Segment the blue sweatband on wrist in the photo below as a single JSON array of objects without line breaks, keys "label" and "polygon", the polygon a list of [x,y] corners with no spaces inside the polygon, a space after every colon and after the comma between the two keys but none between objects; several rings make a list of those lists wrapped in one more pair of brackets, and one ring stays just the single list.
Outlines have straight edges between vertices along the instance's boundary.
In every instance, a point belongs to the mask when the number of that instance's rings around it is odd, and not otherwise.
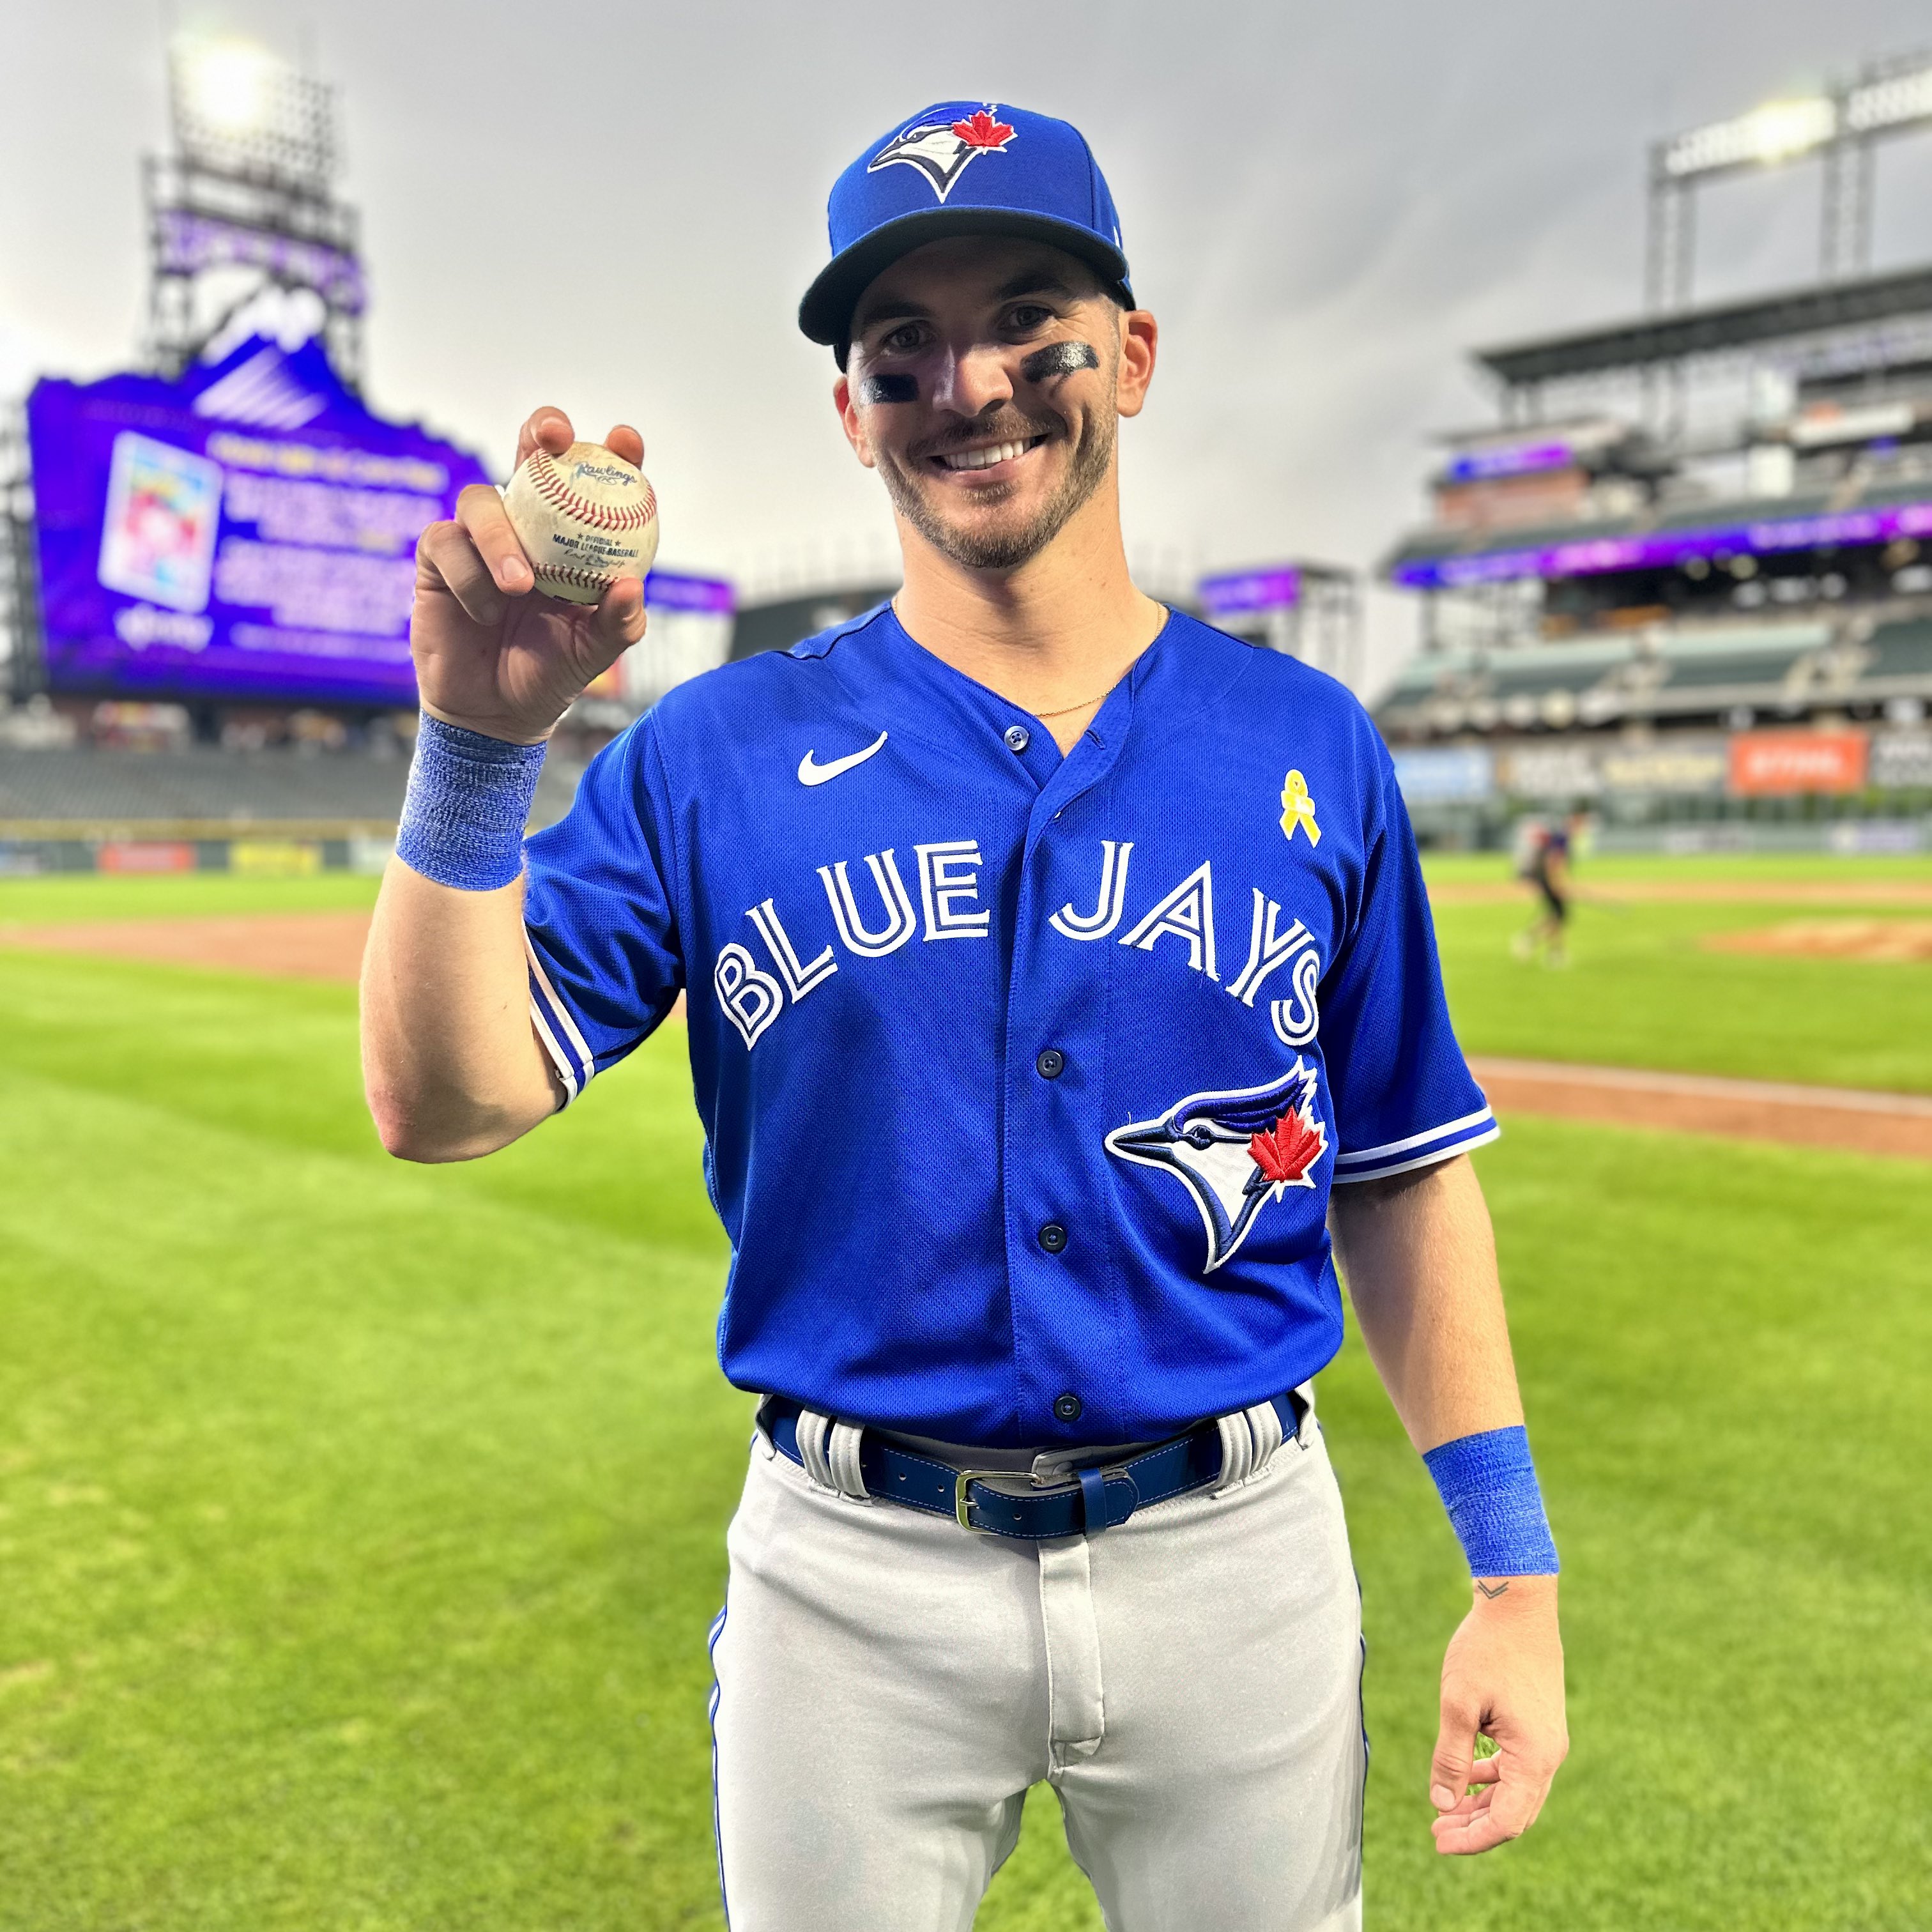
[{"label": "blue sweatband on wrist", "polygon": [[1559,1567],[1524,1427],[1520,1425],[1469,1435],[1440,1445],[1424,1456],[1474,1577],[1556,1574]]},{"label": "blue sweatband on wrist", "polygon": [[547,747],[511,743],[446,723],[424,712],[421,722],[395,847],[398,856],[415,872],[435,883],[468,891],[492,890],[511,884],[523,869],[523,840]]}]

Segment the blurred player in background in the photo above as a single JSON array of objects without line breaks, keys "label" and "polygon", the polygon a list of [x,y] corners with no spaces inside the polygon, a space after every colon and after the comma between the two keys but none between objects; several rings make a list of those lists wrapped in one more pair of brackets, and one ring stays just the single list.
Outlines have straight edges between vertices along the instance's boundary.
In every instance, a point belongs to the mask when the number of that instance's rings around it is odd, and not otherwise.
[{"label": "blurred player in background", "polygon": [[1518,875],[1535,888],[1543,908],[1528,928],[1517,936],[1514,948],[1516,957],[1526,960],[1534,958],[1540,950],[1546,964],[1559,968],[1568,964],[1567,928],[1574,892],[1571,868],[1588,833],[1588,814],[1576,810],[1552,825],[1526,820],[1527,832],[1518,860]]}]

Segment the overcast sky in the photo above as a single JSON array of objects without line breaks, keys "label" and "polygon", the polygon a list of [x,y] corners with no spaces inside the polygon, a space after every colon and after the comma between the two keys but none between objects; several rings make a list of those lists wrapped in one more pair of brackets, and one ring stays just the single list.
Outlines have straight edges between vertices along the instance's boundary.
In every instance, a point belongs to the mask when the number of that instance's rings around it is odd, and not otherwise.
[{"label": "overcast sky", "polygon": [[[852,462],[830,412],[830,358],[796,333],[796,300],[825,255],[823,202],[831,178],[863,148],[934,99],[981,97],[1066,116],[1088,133],[1114,190],[1138,293],[1162,323],[1161,362],[1148,411],[1123,439],[1129,542],[1211,568],[1302,554],[1368,568],[1418,512],[1430,433],[1486,417],[1465,350],[1629,313],[1640,297],[1644,147],[1652,137],[1812,86],[1866,58],[1932,44],[1924,0],[1474,0],[1471,5],[976,0],[970,5],[550,4],[430,5],[417,0],[176,0],[177,25],[252,36],[292,56],[305,33],[342,98],[347,196],[364,211],[371,400],[471,444],[500,469],[528,408],[554,400],[593,436],[620,417],[640,424],[663,504],[666,565],[746,572],[805,554],[874,556],[890,529],[877,482]],[[0,393],[16,394],[39,371],[92,376],[128,364],[140,332],[144,269],[137,158],[164,142],[161,8],[153,0],[15,0],[0,11]],[[1707,192],[1700,214],[1700,292],[1712,295],[1803,278],[1816,259],[1816,166]],[[1878,263],[1932,258],[1932,136],[1894,142],[1880,161]],[[1406,599],[1376,599],[1374,658],[1386,671],[1414,634]]]}]

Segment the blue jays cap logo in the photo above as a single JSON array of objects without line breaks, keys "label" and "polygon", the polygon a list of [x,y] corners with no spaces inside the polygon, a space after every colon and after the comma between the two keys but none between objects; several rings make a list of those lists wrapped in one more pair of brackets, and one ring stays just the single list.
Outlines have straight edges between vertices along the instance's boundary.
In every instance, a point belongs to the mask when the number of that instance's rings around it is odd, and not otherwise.
[{"label": "blue jays cap logo", "polygon": [[998,120],[991,104],[958,122],[920,123],[903,130],[884,146],[866,166],[869,174],[893,164],[915,167],[926,178],[942,204],[968,164],[981,154],[1002,151],[1016,138],[1016,128]]},{"label": "blue jays cap logo", "polygon": [[1234,1256],[1264,1204],[1280,1200],[1288,1187],[1314,1188],[1312,1170],[1327,1150],[1325,1126],[1314,1110],[1317,1073],[1298,1056],[1288,1074],[1264,1088],[1190,1095],[1155,1119],[1129,1124],[1107,1135],[1105,1144],[1114,1155],[1165,1171],[1187,1187],[1202,1216],[1208,1238],[1207,1273],[1211,1273]]}]

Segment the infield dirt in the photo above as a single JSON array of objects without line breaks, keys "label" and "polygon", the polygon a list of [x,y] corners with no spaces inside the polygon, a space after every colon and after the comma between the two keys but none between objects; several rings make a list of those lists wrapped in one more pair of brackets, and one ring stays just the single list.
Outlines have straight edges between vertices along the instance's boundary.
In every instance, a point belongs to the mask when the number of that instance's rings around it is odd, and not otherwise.
[{"label": "infield dirt", "polygon": [[[1932,904],[1932,881],[1885,879],[1845,880],[1699,878],[1679,880],[1594,880],[1576,890],[1575,896],[1584,903],[1786,903],[1823,905]],[[1438,906],[1530,903],[1530,889],[1521,880],[1430,880],[1430,900]]]},{"label": "infield dirt", "polygon": [[0,928],[0,943],[51,951],[98,954],[206,969],[244,971],[273,976],[356,982],[370,920],[366,910],[333,910],[79,922]]},{"label": "infield dirt", "polygon": [[1714,950],[1816,958],[1847,959],[1874,963],[1911,963],[1932,962],[1932,920],[1818,919],[1789,921],[1760,928],[1708,934],[1701,944]]}]

